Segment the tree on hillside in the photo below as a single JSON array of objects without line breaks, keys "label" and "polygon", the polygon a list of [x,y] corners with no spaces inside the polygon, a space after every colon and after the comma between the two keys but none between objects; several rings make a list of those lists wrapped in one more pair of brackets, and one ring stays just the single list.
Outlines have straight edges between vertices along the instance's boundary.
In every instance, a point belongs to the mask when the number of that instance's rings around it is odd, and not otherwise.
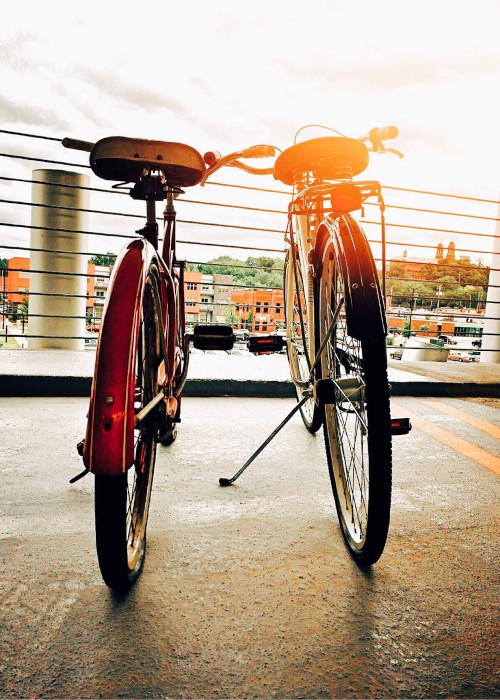
[{"label": "tree on hillside", "polygon": [[420,280],[415,280],[408,277],[403,262],[391,262],[388,267],[387,282],[387,288],[392,294],[392,306],[410,306],[413,298],[417,297],[419,306],[429,306],[434,305],[439,290],[440,294],[440,305],[446,306],[459,307],[466,305],[475,297],[477,303],[486,297],[489,275],[489,268],[483,265],[481,261],[473,263],[469,256],[463,255],[458,260],[451,262],[447,260],[422,264],[419,269]]},{"label": "tree on hillside", "polygon": [[98,265],[106,266],[110,267],[114,265],[117,255],[109,251],[105,254],[99,254],[94,256],[89,259],[89,262]]},{"label": "tree on hillside", "polygon": [[245,261],[231,258],[230,256],[220,256],[206,263],[188,264],[186,270],[200,272],[203,274],[228,274],[233,276],[235,284],[252,287],[258,286],[267,287],[282,287],[284,260],[281,258],[272,258],[268,256],[254,257],[248,257]]}]

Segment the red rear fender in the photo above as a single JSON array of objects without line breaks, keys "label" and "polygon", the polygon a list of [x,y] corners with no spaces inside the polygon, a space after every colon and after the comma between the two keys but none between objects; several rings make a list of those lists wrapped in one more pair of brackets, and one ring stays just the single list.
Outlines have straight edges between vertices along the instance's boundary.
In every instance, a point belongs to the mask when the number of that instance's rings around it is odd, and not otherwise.
[{"label": "red rear fender", "polygon": [[131,242],[121,253],[115,264],[103,316],[97,351],[84,452],[84,464],[91,471],[101,475],[116,476],[127,470],[134,463],[134,419],[135,359],[138,331],[139,309],[148,270],[156,254],[154,248],[142,239]]}]

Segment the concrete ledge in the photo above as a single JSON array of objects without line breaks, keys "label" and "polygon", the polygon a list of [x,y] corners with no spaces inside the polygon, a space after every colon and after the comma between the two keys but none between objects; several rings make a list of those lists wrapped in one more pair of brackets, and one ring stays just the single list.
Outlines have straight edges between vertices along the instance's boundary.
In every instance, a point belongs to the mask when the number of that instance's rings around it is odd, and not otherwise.
[{"label": "concrete ledge", "polygon": [[[247,397],[270,398],[288,398],[295,397],[295,389],[291,381],[271,380],[203,379],[195,379],[187,380],[183,394],[186,397]],[[91,378],[78,376],[2,375],[0,379],[0,396],[9,397],[37,396],[41,397],[58,396],[90,396]],[[448,382],[421,380],[396,381],[392,380],[390,384],[391,388],[391,396],[436,397],[479,397],[500,398],[500,383],[488,382]]]},{"label": "concrete ledge", "polygon": [[35,396],[39,397],[60,396],[90,396],[92,378],[88,377],[74,376],[50,376],[36,375],[32,376],[22,375],[18,376],[10,375],[2,375],[0,378],[0,396],[7,397],[12,397]]},{"label": "concrete ledge", "polygon": [[200,397],[248,397],[271,398],[288,398],[296,396],[295,388],[292,382],[275,380],[246,380],[224,379],[188,379],[183,392],[183,396]]},{"label": "concrete ledge", "polygon": [[500,398],[500,384],[496,383],[462,383],[414,381],[408,382],[391,382],[390,396],[397,396],[426,397],[445,397],[454,398],[477,397]]}]

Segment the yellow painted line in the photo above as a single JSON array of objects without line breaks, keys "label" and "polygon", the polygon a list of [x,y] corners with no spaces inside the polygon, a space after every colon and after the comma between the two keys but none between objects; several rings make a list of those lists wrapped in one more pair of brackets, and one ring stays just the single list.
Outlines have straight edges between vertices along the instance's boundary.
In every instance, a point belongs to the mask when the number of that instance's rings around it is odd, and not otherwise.
[{"label": "yellow painted line", "polygon": [[500,458],[492,454],[476,445],[465,440],[449,432],[420,416],[398,405],[391,401],[391,407],[401,416],[409,417],[413,427],[425,433],[434,438],[443,444],[462,454],[478,464],[492,471],[500,477]]},{"label": "yellow painted line", "polygon": [[453,406],[435,401],[428,401],[424,400],[423,403],[438,410],[469,424],[498,439],[500,439],[500,427],[472,415]]}]

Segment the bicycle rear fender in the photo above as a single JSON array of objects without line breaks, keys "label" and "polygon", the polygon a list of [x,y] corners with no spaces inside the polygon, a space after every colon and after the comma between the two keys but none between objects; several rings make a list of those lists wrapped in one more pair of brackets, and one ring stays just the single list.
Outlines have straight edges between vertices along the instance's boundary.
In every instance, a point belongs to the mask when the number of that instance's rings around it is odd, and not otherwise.
[{"label": "bicycle rear fender", "polygon": [[106,301],[98,344],[83,456],[85,466],[93,473],[105,476],[116,476],[125,472],[134,463],[134,407],[135,369],[132,365],[134,361],[138,330],[137,316],[148,270],[156,254],[154,248],[146,241],[142,239],[132,242],[123,250],[115,264]]},{"label": "bicycle rear fender", "polygon": [[328,238],[332,240],[334,251],[344,276],[346,297],[345,301],[347,325],[347,329],[350,336],[361,341],[368,341],[387,336],[387,325],[384,302],[380,288],[377,272],[369,244],[363,231],[350,215],[344,215],[337,218],[329,217],[322,222],[317,232],[315,251],[315,261],[318,277],[321,273],[322,259],[322,252]]}]

